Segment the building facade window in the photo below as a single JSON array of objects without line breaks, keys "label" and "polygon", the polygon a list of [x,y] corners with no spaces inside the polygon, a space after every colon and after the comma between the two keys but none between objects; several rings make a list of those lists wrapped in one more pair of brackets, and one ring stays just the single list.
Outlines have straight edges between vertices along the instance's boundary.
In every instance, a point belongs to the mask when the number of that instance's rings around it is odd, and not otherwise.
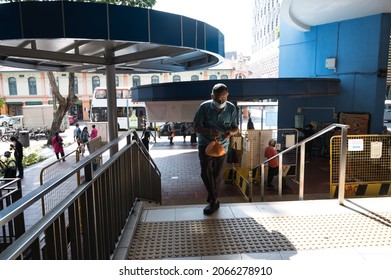
[{"label": "building facade window", "polygon": [[133,76],[132,81],[133,88],[134,87],[141,85],[141,81],[140,76],[136,75],[137,76]]},{"label": "building facade window", "polygon": [[28,85],[29,91],[29,95],[37,95],[37,90],[36,79],[35,77],[31,77],[29,78],[28,79]]},{"label": "building facade window", "polygon": [[199,76],[197,75],[192,75],[191,77],[191,81],[198,81],[199,80]]},{"label": "building facade window", "polygon": [[151,78],[151,84],[158,84],[159,82],[159,77],[157,75],[153,75]]},{"label": "building facade window", "polygon": [[97,76],[93,76],[92,79],[92,90],[94,91],[96,87],[100,87],[100,78]]},{"label": "building facade window", "polygon": [[221,79],[228,79],[228,76],[226,75],[221,75]]},{"label": "building facade window", "polygon": [[17,95],[17,83],[16,78],[12,77],[8,79],[9,93],[9,95]]},{"label": "building facade window", "polygon": [[181,77],[178,75],[174,75],[173,78],[173,82],[180,82],[181,81]]},{"label": "building facade window", "polygon": [[115,76],[116,87],[119,87],[119,77],[117,76]]},{"label": "building facade window", "polygon": [[210,75],[209,78],[211,80],[217,80],[217,76],[215,75]]}]

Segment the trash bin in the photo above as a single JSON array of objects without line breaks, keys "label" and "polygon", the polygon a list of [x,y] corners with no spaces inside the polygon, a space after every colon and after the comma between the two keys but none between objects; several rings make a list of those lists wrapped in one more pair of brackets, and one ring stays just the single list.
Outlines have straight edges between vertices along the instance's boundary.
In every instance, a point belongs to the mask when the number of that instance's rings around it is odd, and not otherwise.
[{"label": "trash bin", "polygon": [[22,146],[26,148],[30,146],[29,131],[20,131],[19,134],[20,141],[22,145]]}]

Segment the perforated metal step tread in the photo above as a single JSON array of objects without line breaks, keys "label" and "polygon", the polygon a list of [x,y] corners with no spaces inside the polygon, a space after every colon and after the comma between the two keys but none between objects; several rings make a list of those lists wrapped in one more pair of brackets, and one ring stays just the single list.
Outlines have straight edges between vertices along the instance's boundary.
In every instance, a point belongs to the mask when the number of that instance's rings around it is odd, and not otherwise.
[{"label": "perforated metal step tread", "polygon": [[391,245],[391,212],[384,213],[319,215],[307,216],[282,216],[255,218],[223,219],[197,220],[169,222],[144,222],[139,224],[132,243],[129,249],[128,259],[158,259],[197,256],[220,255],[268,252],[308,250],[332,248],[340,248]]}]

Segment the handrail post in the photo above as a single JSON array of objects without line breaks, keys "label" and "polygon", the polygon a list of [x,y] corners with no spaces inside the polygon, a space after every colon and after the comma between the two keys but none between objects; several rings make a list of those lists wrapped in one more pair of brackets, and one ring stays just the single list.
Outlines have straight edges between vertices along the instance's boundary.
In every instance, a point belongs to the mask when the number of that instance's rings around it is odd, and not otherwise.
[{"label": "handrail post", "polygon": [[348,127],[344,126],[341,130],[341,140],[340,155],[339,180],[338,200],[340,205],[343,205],[344,201],[345,187],[346,169],[347,153],[347,131]]},{"label": "handrail post", "polygon": [[[15,219],[15,237],[18,238],[24,233],[26,229],[25,226],[24,212],[21,212]],[[12,196],[12,202],[14,202],[22,198],[22,188],[21,179],[18,178],[16,181],[17,187],[17,192],[13,193]]]},{"label": "handrail post", "polygon": [[263,162],[261,165],[261,200],[263,203],[264,199],[264,187],[265,175],[265,171],[264,167],[265,165]]},{"label": "handrail post", "polygon": [[278,169],[279,167],[278,174],[278,196],[281,197],[282,197],[282,166],[283,160],[282,153],[280,153],[278,157],[278,163],[279,161]]},{"label": "handrail post", "polygon": [[253,162],[254,158],[253,151],[253,138],[248,137],[248,138],[250,142],[250,167],[248,177],[249,175],[249,202],[252,202],[253,184]]},{"label": "handrail post", "polygon": [[300,164],[299,189],[299,200],[303,200],[304,198],[304,180],[305,162],[305,142],[300,145]]},{"label": "handrail post", "polygon": [[[80,160],[80,152],[79,145],[76,149],[75,154],[76,162],[77,164]],[[77,176],[77,185],[80,186],[81,184],[81,174],[79,169],[76,174]]]}]

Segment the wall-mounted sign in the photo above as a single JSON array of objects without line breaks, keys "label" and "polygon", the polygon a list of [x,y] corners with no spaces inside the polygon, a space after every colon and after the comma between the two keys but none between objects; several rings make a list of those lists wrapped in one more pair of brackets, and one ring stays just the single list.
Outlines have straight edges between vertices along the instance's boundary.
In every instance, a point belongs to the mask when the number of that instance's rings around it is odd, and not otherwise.
[{"label": "wall-mounted sign", "polygon": [[363,151],[364,149],[364,144],[363,139],[348,139],[348,151]]},{"label": "wall-mounted sign", "polygon": [[382,144],[384,143],[380,142],[371,142],[371,159],[380,158],[382,157]]}]

